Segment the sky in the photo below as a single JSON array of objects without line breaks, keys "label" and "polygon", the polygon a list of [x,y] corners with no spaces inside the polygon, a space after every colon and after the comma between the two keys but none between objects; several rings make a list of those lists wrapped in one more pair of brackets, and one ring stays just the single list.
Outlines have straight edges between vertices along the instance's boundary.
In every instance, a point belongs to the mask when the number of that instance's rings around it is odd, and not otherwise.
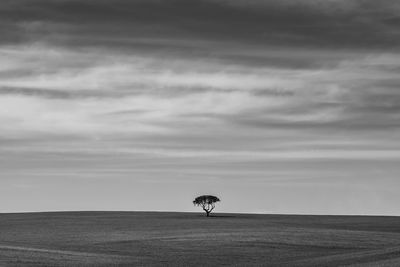
[{"label": "sky", "polygon": [[198,211],[191,201],[200,194],[213,194],[222,199],[215,211],[222,212],[400,215],[400,1],[393,0],[151,0],[1,0],[0,9],[0,212],[72,210],[115,210]]}]

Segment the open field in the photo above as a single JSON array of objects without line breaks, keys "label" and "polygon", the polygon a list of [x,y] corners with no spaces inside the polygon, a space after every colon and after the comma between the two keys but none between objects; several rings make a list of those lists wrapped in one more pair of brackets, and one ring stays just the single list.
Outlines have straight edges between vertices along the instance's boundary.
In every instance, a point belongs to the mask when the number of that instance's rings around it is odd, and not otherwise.
[{"label": "open field", "polygon": [[216,214],[208,219],[199,213],[111,212],[59,212],[48,213],[0,214],[0,266],[190,266],[336,266],[340,265],[363,266],[400,266],[400,217],[348,216],[306,216],[282,215]]}]

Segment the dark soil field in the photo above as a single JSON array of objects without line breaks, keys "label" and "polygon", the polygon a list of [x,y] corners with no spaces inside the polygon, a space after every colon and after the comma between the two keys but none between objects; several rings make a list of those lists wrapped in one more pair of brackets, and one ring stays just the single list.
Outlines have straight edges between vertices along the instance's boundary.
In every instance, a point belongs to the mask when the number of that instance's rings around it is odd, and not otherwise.
[{"label": "dark soil field", "polygon": [[348,216],[312,216],[278,215],[217,214],[208,218],[198,213],[114,212],[59,212],[57,213],[38,213],[0,214],[0,266],[348,266],[400,266],[400,217]]}]

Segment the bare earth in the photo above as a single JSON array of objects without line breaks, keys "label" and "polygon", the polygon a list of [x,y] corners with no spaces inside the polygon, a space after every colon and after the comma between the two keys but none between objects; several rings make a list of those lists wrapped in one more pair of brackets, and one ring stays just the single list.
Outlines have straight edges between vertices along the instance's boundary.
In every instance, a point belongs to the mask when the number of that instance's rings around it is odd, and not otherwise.
[{"label": "bare earth", "polygon": [[0,214],[0,266],[230,266],[400,266],[400,217],[346,216],[317,216],[216,214],[208,219],[203,214],[189,213],[113,212],[59,212],[57,213],[38,213]]}]

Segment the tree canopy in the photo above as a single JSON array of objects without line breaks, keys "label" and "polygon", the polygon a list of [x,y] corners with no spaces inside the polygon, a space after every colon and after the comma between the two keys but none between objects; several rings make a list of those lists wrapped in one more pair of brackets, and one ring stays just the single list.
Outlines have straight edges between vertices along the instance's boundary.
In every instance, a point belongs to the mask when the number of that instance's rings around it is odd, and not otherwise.
[{"label": "tree canopy", "polygon": [[197,206],[201,206],[202,208],[206,213],[206,214],[208,218],[212,210],[214,210],[215,206],[215,203],[220,201],[220,199],[218,197],[210,195],[201,195],[203,196],[196,197],[194,201],[193,200],[193,204]]}]

